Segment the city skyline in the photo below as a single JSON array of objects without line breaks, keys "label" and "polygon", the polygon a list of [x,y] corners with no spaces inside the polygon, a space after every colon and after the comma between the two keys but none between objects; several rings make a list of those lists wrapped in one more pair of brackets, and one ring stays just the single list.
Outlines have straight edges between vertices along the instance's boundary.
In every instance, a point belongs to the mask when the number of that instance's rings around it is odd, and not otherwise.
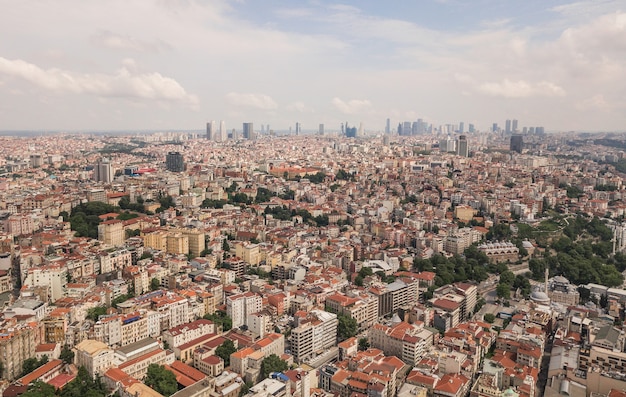
[{"label": "city skyline", "polygon": [[421,2],[400,1],[391,6],[374,1],[334,3],[317,1],[292,3],[278,1],[260,2],[201,1],[84,3],[67,0],[44,5],[29,1],[5,4],[0,32],[9,39],[0,44],[0,130],[124,130],[199,129],[209,120],[226,120],[232,127],[247,122],[270,124],[276,131],[287,130],[297,122],[312,131],[322,122],[329,131],[336,130],[346,119],[355,124],[362,122],[367,131],[385,131],[387,117],[392,120],[391,128],[404,121],[421,119],[435,125],[463,122],[485,132],[493,123],[515,118],[526,125],[544,125],[547,131],[623,131],[626,124],[626,85],[620,77],[626,72],[623,37],[626,33],[626,13],[619,1],[574,2],[558,1],[529,1],[515,7],[491,0],[476,2],[449,0]]}]

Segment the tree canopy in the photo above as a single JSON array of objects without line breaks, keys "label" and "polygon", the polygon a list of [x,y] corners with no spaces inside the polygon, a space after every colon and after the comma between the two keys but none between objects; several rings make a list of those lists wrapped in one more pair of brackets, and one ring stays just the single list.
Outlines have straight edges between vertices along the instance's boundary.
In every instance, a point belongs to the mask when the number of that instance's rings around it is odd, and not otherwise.
[{"label": "tree canopy", "polygon": [[144,384],[145,384],[164,396],[168,397],[177,392],[178,386],[174,373],[166,369],[163,365],[151,364],[148,367],[146,376],[144,379]]},{"label": "tree canopy", "polygon": [[338,320],[337,333],[340,339],[343,340],[347,339],[356,335],[358,331],[358,325],[356,320],[348,316],[343,315],[339,315]]},{"label": "tree canopy", "polygon": [[216,325],[221,326],[223,331],[229,331],[232,327],[232,319],[223,311],[217,311],[212,314],[205,314],[203,317],[204,319],[209,320],[215,323]]},{"label": "tree canopy", "polygon": [[227,367],[230,365],[230,355],[236,351],[233,341],[227,338],[221,345],[216,348],[215,353],[218,357],[222,358],[224,362],[224,366]]},{"label": "tree canopy", "polygon": [[273,372],[282,372],[288,369],[287,362],[281,359],[275,354],[271,354],[263,359],[261,365],[261,378],[264,379],[268,378],[269,374]]}]

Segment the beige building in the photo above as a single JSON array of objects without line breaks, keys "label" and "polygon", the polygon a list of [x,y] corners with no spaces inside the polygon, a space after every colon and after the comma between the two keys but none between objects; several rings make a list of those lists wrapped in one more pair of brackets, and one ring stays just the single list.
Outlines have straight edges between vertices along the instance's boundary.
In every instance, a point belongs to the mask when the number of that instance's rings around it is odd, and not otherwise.
[{"label": "beige building", "polygon": [[181,229],[181,233],[188,238],[188,252],[195,257],[199,257],[202,252],[206,248],[205,239],[205,234],[199,230],[195,229]]},{"label": "beige building", "polygon": [[35,356],[37,329],[30,327],[21,327],[10,330],[3,330],[0,334],[0,362],[3,366],[2,378],[10,380],[16,379],[23,371],[22,365],[25,360]]},{"label": "beige building", "polygon": [[240,258],[245,262],[251,265],[256,266],[259,264],[261,256],[260,254],[259,245],[246,242],[240,242],[235,244],[235,248],[236,256]]},{"label": "beige building", "polygon": [[183,254],[185,255],[189,253],[189,240],[188,236],[178,232],[168,233],[166,240],[166,252],[170,254]]},{"label": "beige building", "polygon": [[125,240],[125,233],[123,223],[121,220],[110,220],[102,222],[98,225],[98,240],[103,242],[104,244],[118,246],[123,244]]},{"label": "beige building", "polygon": [[84,366],[92,377],[104,374],[105,371],[113,366],[114,351],[105,344],[99,341],[86,339],[75,346],[76,353],[75,360],[77,366]]},{"label": "beige building", "polygon": [[150,248],[161,251],[166,251],[167,247],[167,232],[160,230],[154,230],[147,232],[142,232],[142,237],[144,244],[144,246]]},{"label": "beige building", "polygon": [[344,295],[339,293],[336,293],[327,297],[325,303],[328,310],[335,313],[348,316],[356,320],[359,328],[359,330],[366,330],[376,322],[378,314],[378,299],[375,297],[368,294],[361,295],[357,295],[353,297]]},{"label": "beige building", "polygon": [[423,328],[423,325],[411,324],[404,322],[398,322],[390,327],[380,324],[374,324],[369,330],[368,335],[372,347],[380,349],[388,356],[396,356],[406,363],[413,365],[419,361],[434,343],[434,336],[432,332]]}]

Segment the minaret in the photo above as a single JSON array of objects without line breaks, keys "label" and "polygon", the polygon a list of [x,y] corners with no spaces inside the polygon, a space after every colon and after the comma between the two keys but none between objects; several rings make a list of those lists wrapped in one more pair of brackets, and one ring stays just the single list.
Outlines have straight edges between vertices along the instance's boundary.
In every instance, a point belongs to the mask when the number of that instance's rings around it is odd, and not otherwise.
[{"label": "minaret", "polygon": [[548,292],[548,279],[549,271],[547,267],[546,266],[545,273],[545,281],[544,290],[547,296]]}]

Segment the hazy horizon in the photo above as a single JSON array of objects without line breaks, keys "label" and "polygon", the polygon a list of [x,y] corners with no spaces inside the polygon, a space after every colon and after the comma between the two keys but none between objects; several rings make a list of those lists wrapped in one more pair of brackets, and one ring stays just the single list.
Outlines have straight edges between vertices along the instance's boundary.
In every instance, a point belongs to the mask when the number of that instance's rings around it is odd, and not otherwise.
[{"label": "hazy horizon", "polygon": [[613,0],[594,1],[534,0],[513,3],[494,0],[356,1],[237,1],[219,0],[83,2],[64,0],[48,3],[0,0],[4,6],[0,21],[0,34],[9,39],[0,43],[0,131],[161,131],[171,129],[202,131],[206,122],[225,120],[227,130],[240,129],[243,122],[253,122],[258,132],[262,123],[277,131],[286,131],[298,121],[306,131],[314,131],[320,122],[333,131],[346,121],[355,126],[363,121],[366,131],[383,131],[388,117],[394,130],[400,122],[421,119],[436,126],[464,122],[486,132],[494,122],[503,127],[506,119],[519,119],[519,127],[543,126],[548,131],[624,131],[626,124],[626,38],[626,4]]}]

